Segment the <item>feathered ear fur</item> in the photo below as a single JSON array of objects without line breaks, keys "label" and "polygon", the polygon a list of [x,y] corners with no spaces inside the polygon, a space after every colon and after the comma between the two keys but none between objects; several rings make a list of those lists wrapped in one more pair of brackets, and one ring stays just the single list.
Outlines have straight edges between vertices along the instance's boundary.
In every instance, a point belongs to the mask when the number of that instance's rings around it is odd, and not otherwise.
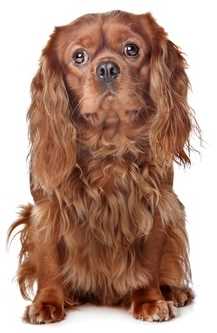
[{"label": "feathered ear fur", "polygon": [[29,122],[29,134],[31,146],[30,154],[31,160],[31,175],[33,184],[33,188],[41,188],[46,191],[52,192],[68,177],[75,163],[76,159],[75,138],[76,134],[75,129],[70,119],[70,115],[69,100],[63,78],[61,69],[56,60],[54,54],[55,51],[51,49],[53,43],[49,43],[42,55],[40,63],[40,67],[32,82],[31,89],[32,97],[32,101],[27,118]]},{"label": "feathered ear fur", "polygon": [[185,164],[190,163],[189,152],[189,136],[191,129],[191,113],[187,101],[187,94],[189,81],[185,71],[186,67],[186,62],[178,47],[168,40],[165,32],[153,19],[150,14],[147,18],[152,29],[152,50],[150,72],[150,94],[155,106],[157,112],[153,122],[150,139],[151,147],[156,158],[163,164],[171,164],[172,160]]}]

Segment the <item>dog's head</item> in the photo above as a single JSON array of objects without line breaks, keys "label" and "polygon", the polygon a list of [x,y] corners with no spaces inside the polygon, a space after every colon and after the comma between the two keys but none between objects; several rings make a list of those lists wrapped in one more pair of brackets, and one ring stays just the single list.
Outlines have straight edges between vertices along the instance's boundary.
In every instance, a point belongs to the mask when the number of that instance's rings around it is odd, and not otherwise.
[{"label": "dog's head", "polygon": [[168,39],[164,29],[159,26],[150,14],[137,15],[116,11],[111,13],[86,15],[68,25],[56,28],[42,54],[40,68],[32,83],[32,104],[29,111],[30,127],[30,137],[32,144],[32,168],[35,181],[47,188],[53,189],[70,173],[77,160],[78,136],[88,146],[112,145],[118,147],[127,142],[136,142],[143,137],[152,154],[152,160],[162,164],[175,160],[185,163],[190,161],[185,149],[191,127],[190,114],[186,99],[187,95],[188,81],[185,71],[185,61],[179,49]]},{"label": "dog's head", "polygon": [[65,39],[67,44],[66,48],[61,49],[59,55],[59,61],[63,64],[66,81],[69,90],[73,92],[79,102],[79,113],[87,122],[96,127],[103,127],[106,131],[107,127],[114,127],[119,123],[131,123],[138,117],[139,113],[145,110],[147,102],[144,97],[147,93],[149,84],[150,56],[151,46],[150,41],[139,21],[137,16],[120,13],[112,13],[105,15],[91,15],[85,17],[68,27],[71,38],[66,37],[64,29],[59,32],[59,36],[60,40]]}]

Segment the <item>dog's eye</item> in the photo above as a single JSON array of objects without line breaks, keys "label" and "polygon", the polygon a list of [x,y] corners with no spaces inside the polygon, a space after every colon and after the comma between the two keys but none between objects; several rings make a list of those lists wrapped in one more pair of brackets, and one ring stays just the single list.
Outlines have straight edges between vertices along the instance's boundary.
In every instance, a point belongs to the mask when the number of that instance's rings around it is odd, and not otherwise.
[{"label": "dog's eye", "polygon": [[134,57],[138,56],[139,52],[139,47],[135,44],[133,43],[129,43],[125,45],[124,50],[124,54],[128,57]]},{"label": "dog's eye", "polygon": [[85,50],[80,49],[75,51],[72,57],[73,61],[76,65],[81,65],[87,63],[88,59],[89,59],[88,54]]}]

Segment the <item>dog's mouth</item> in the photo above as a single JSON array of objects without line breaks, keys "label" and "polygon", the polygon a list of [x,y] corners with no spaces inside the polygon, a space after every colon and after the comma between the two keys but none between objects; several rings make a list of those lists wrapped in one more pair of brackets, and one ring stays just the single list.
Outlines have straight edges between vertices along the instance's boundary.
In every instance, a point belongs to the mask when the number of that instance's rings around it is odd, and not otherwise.
[{"label": "dog's mouth", "polygon": [[90,112],[92,113],[87,113],[83,114],[84,119],[89,123],[92,125],[95,125],[96,127],[100,127],[104,130],[111,128],[116,128],[120,123],[120,118],[116,112],[111,112],[108,114],[103,114],[103,112]]},{"label": "dog's mouth", "polygon": [[104,131],[111,130],[116,130],[122,126],[127,127],[135,126],[141,119],[142,114],[144,114],[144,107],[141,102],[135,100],[135,103],[129,102],[124,105],[122,98],[113,91],[109,90],[102,94],[96,103],[96,111],[93,107],[89,112],[82,112],[81,115],[89,125]]},{"label": "dog's mouth", "polygon": [[95,100],[93,96],[87,105],[82,105],[80,112],[80,114],[85,121],[87,125],[97,129],[101,131],[105,131],[114,129],[115,130],[122,128],[128,129],[126,128],[136,127],[142,124],[143,119],[142,118],[146,112],[145,111],[146,107],[142,98],[139,98],[129,92],[129,96],[126,96],[127,94],[110,88],[102,93],[95,96]]}]

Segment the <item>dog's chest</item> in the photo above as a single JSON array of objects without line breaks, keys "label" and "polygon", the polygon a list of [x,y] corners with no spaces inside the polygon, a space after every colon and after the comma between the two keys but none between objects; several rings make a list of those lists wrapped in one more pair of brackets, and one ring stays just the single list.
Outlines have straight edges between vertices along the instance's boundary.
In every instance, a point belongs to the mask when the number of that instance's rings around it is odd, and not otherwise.
[{"label": "dog's chest", "polygon": [[152,215],[150,207],[151,189],[149,185],[139,171],[133,165],[124,163],[105,163],[101,165],[95,161],[90,161],[87,168],[84,172],[83,177],[74,177],[72,187],[72,195],[71,199],[72,213],[72,218],[77,225],[85,225],[94,238],[105,244],[110,246],[116,243],[124,242],[131,243],[140,237],[148,234],[152,225]]},{"label": "dog's chest", "polygon": [[129,291],[146,285],[148,279],[142,258],[143,254],[143,248],[142,243],[150,231],[152,224],[152,215],[148,207],[145,196],[145,183],[135,169],[131,167],[127,168],[122,165],[108,165],[95,169],[91,164],[85,182],[76,178],[74,182],[73,193],[73,232],[71,243],[72,253],[72,268],[70,280],[71,280],[73,287],[84,293],[92,293],[98,297],[101,302],[108,304],[114,303],[126,295]]}]

